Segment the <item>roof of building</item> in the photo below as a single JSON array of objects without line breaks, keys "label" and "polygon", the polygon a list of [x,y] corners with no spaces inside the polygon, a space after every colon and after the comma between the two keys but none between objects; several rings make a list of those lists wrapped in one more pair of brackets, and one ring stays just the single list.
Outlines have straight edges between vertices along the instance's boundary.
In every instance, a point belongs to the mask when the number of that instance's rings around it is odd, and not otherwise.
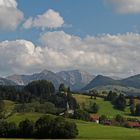
[{"label": "roof of building", "polygon": [[99,120],[100,116],[96,114],[91,114],[90,117],[90,119],[95,120]]},{"label": "roof of building", "polygon": [[129,122],[131,121],[127,122],[127,125],[133,127],[140,127],[140,123],[138,122]]}]

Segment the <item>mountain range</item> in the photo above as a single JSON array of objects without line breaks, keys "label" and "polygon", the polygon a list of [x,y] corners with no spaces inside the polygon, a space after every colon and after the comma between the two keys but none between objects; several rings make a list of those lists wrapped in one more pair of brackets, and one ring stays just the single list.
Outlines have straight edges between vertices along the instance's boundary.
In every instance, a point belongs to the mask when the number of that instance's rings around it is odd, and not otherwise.
[{"label": "mountain range", "polygon": [[26,85],[31,82],[33,81],[40,80],[47,80],[52,82],[56,88],[58,88],[60,84],[61,83],[65,83],[67,86],[67,83],[59,76],[53,72],[47,70],[43,70],[43,71],[39,73],[35,73],[31,75],[16,75],[8,76],[7,79],[13,81],[18,85]]},{"label": "mountain range", "polygon": [[18,85],[26,85],[31,82],[37,80],[47,80],[52,82],[57,89],[58,89],[59,85],[62,83],[63,83],[67,86],[68,86],[73,90],[77,90],[82,88],[88,84],[93,78],[94,76],[91,75],[87,72],[79,70],[63,71],[57,73],[51,72],[53,71],[43,70],[42,72],[33,74],[31,75],[14,75],[6,77],[6,79],[10,80],[11,81],[12,81]]},{"label": "mountain range", "polygon": [[96,76],[92,75],[85,71],[79,70],[63,71],[55,73],[51,71],[47,70],[43,70],[42,72],[36,73],[29,75],[17,75],[17,74],[9,76],[5,78],[0,78],[0,85],[26,85],[31,82],[37,80],[47,80],[52,82],[56,88],[57,90],[61,83],[63,83],[67,86],[68,86],[73,90],[79,90],[83,91],[88,90],[95,88],[105,88],[110,89],[111,87],[111,86],[115,89],[119,87],[120,88],[121,86],[121,89],[128,89],[128,87],[132,87],[129,89],[133,90],[136,89],[140,89],[140,74],[123,79],[116,77],[112,77],[100,75]]}]

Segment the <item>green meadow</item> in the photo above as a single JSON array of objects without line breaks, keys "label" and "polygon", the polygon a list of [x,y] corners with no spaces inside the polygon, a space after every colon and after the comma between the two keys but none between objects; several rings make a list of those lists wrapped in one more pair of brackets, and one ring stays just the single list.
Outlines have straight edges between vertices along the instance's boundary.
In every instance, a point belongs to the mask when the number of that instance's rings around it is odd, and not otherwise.
[{"label": "green meadow", "polygon": [[[83,107],[83,103],[87,109],[88,108],[89,108],[92,103],[95,102],[98,104],[99,108],[99,110],[97,114],[101,115],[105,115],[109,117],[109,118],[113,118],[114,117],[118,114],[123,115],[123,116],[129,118],[127,117],[131,118],[135,118],[140,119],[140,117],[138,117],[130,116],[130,110],[128,105],[125,110],[126,111],[122,111],[115,109],[109,101],[104,101],[104,99],[102,98],[97,97],[95,101],[95,99],[91,99],[90,96],[83,95],[77,94],[72,95],[74,96],[80,105],[81,109]],[[140,100],[136,100],[136,102],[140,102]],[[127,101],[128,103],[128,100]]]},{"label": "green meadow", "polygon": [[[91,122],[87,122],[79,120],[74,120],[70,119],[70,121],[72,121],[76,122],[79,132],[79,136],[78,134],[77,139],[83,139],[108,140],[139,140],[140,138],[140,130],[136,129],[132,129],[120,127],[109,126],[105,126],[97,124]],[[74,94],[76,95],[73,95],[79,103],[82,108],[83,104],[84,103],[86,107],[89,107],[92,102],[96,102],[99,106],[99,115],[105,114],[110,117],[114,117],[116,114],[120,114],[126,116],[129,114],[129,110],[130,109],[126,108],[125,112],[117,110],[116,110],[113,108],[111,103],[107,101],[105,101],[101,98],[97,98],[96,100],[92,99],[91,100],[89,96]],[[28,113],[15,113],[7,118],[7,121],[12,122],[16,122],[17,125],[20,121],[27,119],[25,118],[27,118],[33,121],[35,121],[44,114],[31,112],[30,113],[26,112]],[[13,109],[15,105],[15,103],[10,101],[5,100],[6,105],[5,108],[6,112],[7,112]],[[8,140],[6,139],[0,139],[3,140]],[[19,139],[17,140],[21,140],[23,139]]]},{"label": "green meadow", "polygon": [[81,139],[93,139],[97,140],[95,139],[106,140],[104,139],[109,140],[139,140],[140,138],[140,130],[134,129],[130,129],[121,127],[107,126],[100,125],[93,123],[84,123],[80,122],[82,123],[77,123],[79,132],[78,138]]},{"label": "green meadow", "polygon": [[[120,127],[109,126],[105,126],[97,124],[91,122],[87,122],[78,120],[69,120],[76,122],[79,132],[77,139],[89,139],[108,140],[139,140],[140,136],[140,130],[136,129],[132,129]],[[17,113],[12,116],[8,118],[8,121],[13,121],[17,123],[17,124],[22,120],[23,120],[27,118],[33,121],[36,121],[39,117],[43,115],[44,114],[34,113],[23,113],[17,114]],[[3,138],[2,140],[4,140]]]}]

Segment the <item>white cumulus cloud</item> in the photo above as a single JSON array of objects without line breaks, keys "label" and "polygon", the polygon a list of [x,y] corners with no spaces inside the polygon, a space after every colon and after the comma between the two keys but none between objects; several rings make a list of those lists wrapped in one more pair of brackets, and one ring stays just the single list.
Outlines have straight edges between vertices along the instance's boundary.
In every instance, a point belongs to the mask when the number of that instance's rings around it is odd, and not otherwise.
[{"label": "white cumulus cloud", "polygon": [[0,64],[1,72],[12,73],[16,73],[25,72],[31,69],[35,69],[35,67],[33,66],[39,65],[41,62],[41,56],[40,58],[41,49],[35,46],[32,42],[24,40],[17,40],[13,41],[4,41],[0,43]]},{"label": "white cumulus cloud", "polygon": [[19,24],[20,24],[24,17],[23,13],[17,8],[17,4],[16,0],[0,0],[0,30],[15,30]]},{"label": "white cumulus cloud", "polygon": [[132,13],[140,13],[140,0],[105,0],[108,4],[112,6],[112,7],[116,12],[125,14]]},{"label": "white cumulus cloud", "polygon": [[34,27],[38,28],[42,28],[43,29],[48,28],[52,29],[53,28],[57,28],[62,27],[63,23],[64,25],[64,21],[63,19],[58,12],[55,11],[51,9],[48,10],[44,13],[41,15],[37,15],[35,18],[31,17],[27,19],[23,25],[24,28],[26,29]]},{"label": "white cumulus cloud", "polygon": [[90,72],[93,74],[118,75],[116,76],[126,76],[140,73],[140,66],[139,68],[140,60],[139,56],[140,52],[140,34],[131,33],[112,35],[108,34],[100,36],[89,36],[82,38],[68,34],[62,31],[57,31],[53,32],[48,32],[42,35],[40,39],[41,45],[36,47],[32,42],[24,40],[6,41],[0,42],[0,73],[7,75],[13,73],[27,73],[36,71],[40,71],[43,69],[48,69],[54,71],[66,70],[71,69],[82,69]]},{"label": "white cumulus cloud", "polygon": [[8,7],[12,7],[16,8],[17,6],[17,2],[14,0],[0,0],[0,6]]}]

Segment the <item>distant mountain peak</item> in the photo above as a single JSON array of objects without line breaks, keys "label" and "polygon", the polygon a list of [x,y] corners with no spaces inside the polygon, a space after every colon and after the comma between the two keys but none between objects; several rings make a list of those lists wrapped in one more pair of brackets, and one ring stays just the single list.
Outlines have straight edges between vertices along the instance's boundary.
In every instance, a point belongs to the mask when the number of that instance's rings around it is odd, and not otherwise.
[{"label": "distant mountain peak", "polygon": [[95,77],[91,75],[87,72],[82,70],[74,69],[76,70],[62,71],[57,73],[57,75],[61,76],[70,86],[72,89],[77,89],[75,90],[83,88],[86,84],[87,84]]},{"label": "distant mountain peak", "polygon": [[41,73],[45,74],[46,75],[51,72],[52,71],[50,71],[46,69],[44,69]]}]

